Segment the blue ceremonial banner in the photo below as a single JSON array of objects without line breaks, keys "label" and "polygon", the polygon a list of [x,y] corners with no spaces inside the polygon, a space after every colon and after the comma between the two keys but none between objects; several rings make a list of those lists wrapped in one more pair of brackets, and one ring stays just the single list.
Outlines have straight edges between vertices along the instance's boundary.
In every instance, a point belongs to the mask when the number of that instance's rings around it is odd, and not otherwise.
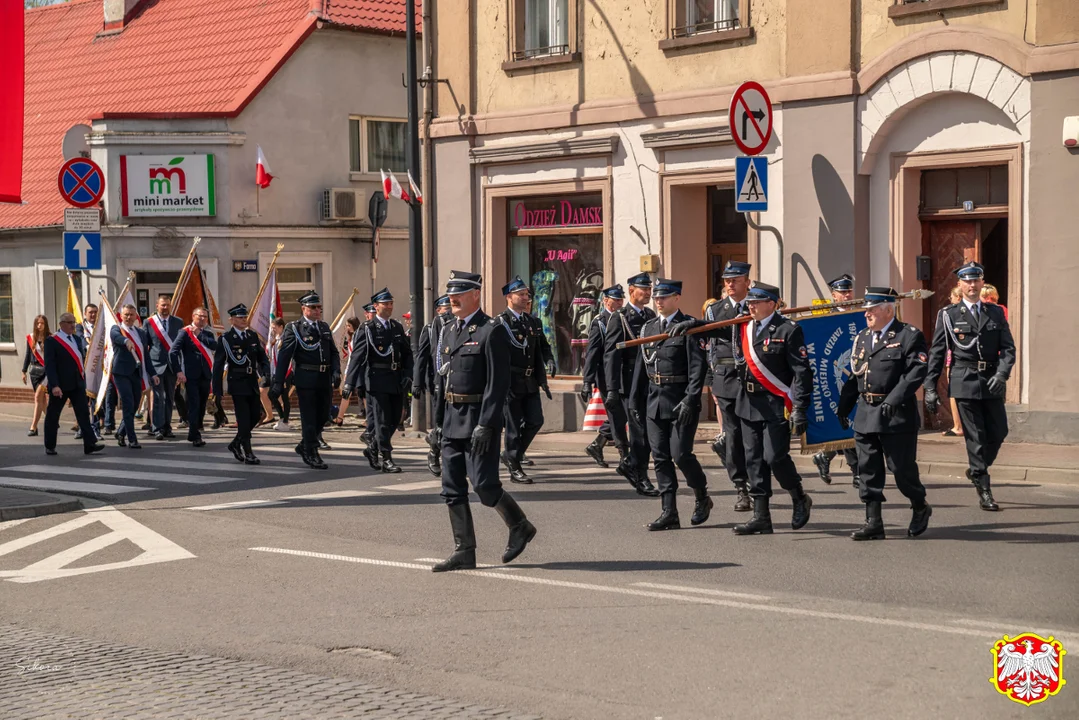
[{"label": "blue ceremonial banner", "polygon": [[853,447],[853,431],[841,429],[836,413],[842,386],[850,376],[850,358],[855,336],[867,326],[864,313],[821,311],[825,314],[797,320],[798,325],[803,329],[809,361],[813,371],[813,396],[807,413],[809,423],[802,445],[802,454],[808,454],[821,450],[836,450]]}]

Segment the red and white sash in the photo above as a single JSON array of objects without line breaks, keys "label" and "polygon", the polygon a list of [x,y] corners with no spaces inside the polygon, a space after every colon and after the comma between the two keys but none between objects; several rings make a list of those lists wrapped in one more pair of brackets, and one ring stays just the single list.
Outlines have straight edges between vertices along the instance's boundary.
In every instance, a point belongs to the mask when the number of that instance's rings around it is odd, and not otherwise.
[{"label": "red and white sash", "polygon": [[81,375],[84,374],[84,366],[83,361],[79,353],[64,339],[58,336],[54,336],[56,340],[71,356],[75,361]]},{"label": "red and white sash", "polygon": [[140,364],[140,372],[142,384],[142,389],[145,390],[148,386],[148,378],[145,366],[143,345],[140,338],[129,333],[124,325],[121,324],[117,326],[125,337],[132,342],[135,348],[135,353]]},{"label": "red and white sash", "polygon": [[164,344],[167,349],[167,352],[171,352],[173,347],[174,341],[169,338],[167,333],[167,329],[163,326],[159,316],[155,314],[149,319],[151,320],[150,324],[160,341]]},{"label": "red and white sash", "polygon": [[201,342],[198,338],[198,333],[201,331],[196,327],[192,325],[184,328],[190,339],[195,347],[199,352],[209,367],[213,368],[213,359],[206,347]]},{"label": "red and white sash", "polygon": [[44,359],[33,340],[33,336],[29,333],[26,337],[27,343],[33,355],[40,366],[45,367]]},{"label": "red and white sash", "polygon": [[757,322],[752,320],[742,326],[743,330],[742,337],[742,350],[749,370],[757,381],[772,394],[783,398],[786,410],[790,412],[793,406],[790,387],[778,379],[761,361],[752,340],[756,336]]}]

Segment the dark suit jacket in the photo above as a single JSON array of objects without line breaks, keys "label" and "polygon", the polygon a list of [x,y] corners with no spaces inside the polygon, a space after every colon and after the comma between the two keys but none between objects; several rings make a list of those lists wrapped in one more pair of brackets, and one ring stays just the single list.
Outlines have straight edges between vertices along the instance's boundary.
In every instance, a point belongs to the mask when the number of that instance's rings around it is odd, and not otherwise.
[{"label": "dark suit jacket", "polygon": [[[781,382],[790,387],[793,408],[806,410],[811,400],[813,375],[805,345],[803,330],[796,324],[776,312],[764,330],[755,334],[753,345],[762,364]],[[747,365],[739,356],[740,390],[736,403],[736,412],[739,417],[752,421],[775,421],[784,419],[785,407],[784,398],[764,390],[748,394],[746,383],[753,383],[759,390],[760,384]],[[736,345],[736,352],[741,356],[741,347]],[[742,326],[749,331],[749,324]]]},{"label": "dark suit jacket", "polygon": [[[935,388],[944,368],[947,350],[952,350],[952,367],[949,377],[948,396],[958,399],[1000,399],[990,392],[987,386],[989,378],[999,373],[1008,378],[1014,365],[1016,356],[1015,344],[1002,308],[998,305],[982,303],[978,321],[974,319],[962,301],[956,304],[947,306],[938,313],[929,358],[927,375],[924,384],[926,388]],[[985,363],[983,371],[978,369],[978,362]],[[959,344],[971,346],[965,350]]]},{"label": "dark suit jacket", "polygon": [[451,365],[444,381],[447,394],[482,395],[481,403],[442,403],[439,413],[444,437],[454,439],[469,439],[477,424],[500,430],[503,423],[503,410],[510,387],[510,367],[509,344],[505,329],[480,310],[473,315],[468,324],[459,332],[455,331],[456,319],[451,319],[443,335],[442,362]]},{"label": "dark suit jacket", "polygon": [[352,387],[363,386],[369,392],[391,394],[401,394],[401,384],[403,379],[413,380],[413,368],[414,360],[409,338],[401,324],[392,317],[384,328],[379,319],[374,318],[360,326],[353,339],[353,349],[344,383]]},{"label": "dark suit jacket", "polygon": [[[185,327],[174,344],[170,359],[170,364],[174,373],[183,372],[189,381],[210,380],[212,376],[212,365],[208,363],[203,355],[196,347],[189,334],[189,327]],[[197,332],[198,339],[203,346],[210,354],[211,363],[216,351],[217,341],[212,332],[207,328]]]},{"label": "dark suit jacket", "polygon": [[[125,336],[118,325],[114,325],[110,331],[110,338],[113,349],[113,358],[112,373],[123,376],[139,375],[138,367],[140,362],[137,356],[127,349]],[[143,329],[136,326],[132,328],[132,334],[137,341],[141,339],[144,355],[148,346],[148,340]],[[157,375],[153,363],[147,361],[145,364],[148,376],[151,378]]]},{"label": "dark suit jacket", "polygon": [[628,303],[613,314],[608,322],[605,342],[604,365],[605,378],[608,392],[617,392],[627,394],[631,391],[633,373],[635,368],[639,347],[620,350],[616,348],[617,343],[640,337],[640,332],[646,322],[656,316],[654,311],[646,307],[639,313],[631,307]]},{"label": "dark suit jacket", "polygon": [[[674,408],[684,400],[693,407],[699,407],[706,371],[705,353],[701,345],[702,340],[696,336],[683,335],[641,347],[637,361],[629,401],[632,409],[643,411],[642,416],[658,420],[670,420],[675,418]],[[657,317],[647,322],[642,329],[642,336],[658,335],[663,332],[661,319]],[[663,384],[654,384],[649,378],[653,375],[672,377],[685,377],[687,380]],[[679,311],[672,318],[672,323],[678,323],[691,318]]]},{"label": "dark suit jacket", "polygon": [[[45,338],[43,355],[45,360],[45,370],[50,391],[53,387],[58,387],[65,393],[75,393],[86,389],[84,373],[80,369],[78,363],[68,350],[61,346],[65,342],[55,335]],[[77,351],[80,358],[85,356],[85,344],[79,336],[72,336],[77,347]]]},{"label": "dark suit jacket", "polygon": [[[854,342],[851,359],[853,373],[844,384],[837,415],[848,416],[854,407],[853,399],[857,401],[857,412],[853,424],[854,430],[862,434],[916,432],[921,425],[915,396],[927,373],[927,348],[924,335],[915,327],[895,320],[874,347],[872,341],[873,331],[868,328],[859,333]],[[886,402],[896,411],[890,419],[883,416],[879,407]],[[881,402],[868,403],[861,393],[888,396]]]},{"label": "dark suit jacket", "polygon": [[589,327],[588,340],[585,356],[583,372],[583,378],[585,385],[591,385],[599,389],[602,396],[606,396],[607,386],[604,368],[604,359],[606,336],[606,331],[612,315],[605,307],[595,317]]},{"label": "dark suit jacket", "polygon": [[[156,374],[161,374],[172,369],[169,357],[170,351],[168,347],[158,336],[158,329],[155,322],[156,314],[152,314],[144,323],[143,327],[149,342],[149,354],[150,362],[153,366]],[[184,326],[183,321],[171,314],[165,321],[165,333],[174,344]]]},{"label": "dark suit jacket", "polygon": [[[727,399],[736,399],[740,388],[738,368],[729,362],[735,355],[732,343],[740,337],[740,326],[729,326],[702,334],[711,340],[708,356],[712,377],[712,388],[714,396]],[[733,319],[742,315],[737,304],[729,297],[709,305],[703,322],[714,322]]]},{"label": "dark suit jacket", "polygon": [[[291,363],[296,363],[292,378],[292,384],[299,389],[316,389],[331,390],[333,377],[341,375],[340,356],[329,325],[321,320],[312,326],[302,319],[286,324],[279,346],[274,383],[283,385]],[[307,368],[326,366],[326,371],[311,370]]]}]

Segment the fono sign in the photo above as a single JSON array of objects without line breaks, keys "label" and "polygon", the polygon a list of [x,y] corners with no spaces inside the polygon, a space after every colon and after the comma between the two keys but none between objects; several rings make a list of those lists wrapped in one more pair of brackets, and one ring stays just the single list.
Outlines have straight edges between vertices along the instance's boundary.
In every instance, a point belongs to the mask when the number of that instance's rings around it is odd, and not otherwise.
[{"label": "fono sign", "polygon": [[214,158],[212,154],[172,156],[120,155],[122,215],[130,217],[151,216],[214,216],[216,212]]}]

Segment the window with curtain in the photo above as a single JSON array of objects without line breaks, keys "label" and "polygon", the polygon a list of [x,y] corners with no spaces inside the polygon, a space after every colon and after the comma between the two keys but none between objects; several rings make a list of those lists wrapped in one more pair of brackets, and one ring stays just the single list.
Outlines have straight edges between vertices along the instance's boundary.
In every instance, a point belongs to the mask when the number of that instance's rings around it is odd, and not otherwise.
[{"label": "window with curtain", "polygon": [[525,40],[523,57],[527,58],[568,53],[568,0],[525,0],[524,7],[525,14],[524,19]]},{"label": "window with curtain", "polygon": [[12,296],[12,277],[10,273],[0,273],[0,343],[14,343],[13,313]]},{"label": "window with curtain", "polygon": [[402,120],[372,119],[357,117],[351,117],[349,124],[350,172],[377,173],[384,170],[400,173],[407,172],[406,148],[407,132],[407,123]]},{"label": "window with curtain", "polygon": [[299,299],[314,289],[313,266],[285,266],[277,265],[276,269],[278,289],[281,300],[283,317],[286,322],[300,318],[302,314]]},{"label": "window with curtain", "polygon": [[732,29],[739,27],[739,0],[686,0],[686,34]]}]

